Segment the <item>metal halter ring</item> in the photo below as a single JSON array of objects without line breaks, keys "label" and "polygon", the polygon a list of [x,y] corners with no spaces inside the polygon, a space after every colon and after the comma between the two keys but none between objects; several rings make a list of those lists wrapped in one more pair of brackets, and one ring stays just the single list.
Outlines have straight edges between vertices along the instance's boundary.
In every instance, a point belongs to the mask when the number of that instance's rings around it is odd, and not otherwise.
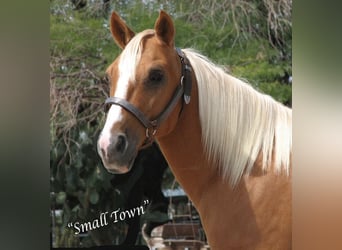
[{"label": "metal halter ring", "polygon": [[[149,138],[154,137],[157,131],[157,128],[156,127],[147,127],[146,130],[146,138]],[[150,129],[152,128],[153,129],[151,134],[150,132]]]},{"label": "metal halter ring", "polygon": [[184,76],[184,75],[181,76],[180,85],[183,86]]}]

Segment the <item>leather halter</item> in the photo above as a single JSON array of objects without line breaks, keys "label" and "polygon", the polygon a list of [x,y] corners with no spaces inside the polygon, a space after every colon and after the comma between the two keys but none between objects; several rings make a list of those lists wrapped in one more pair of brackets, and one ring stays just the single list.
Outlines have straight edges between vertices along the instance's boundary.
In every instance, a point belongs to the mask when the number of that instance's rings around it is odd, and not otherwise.
[{"label": "leather halter", "polygon": [[155,135],[159,127],[164,120],[168,117],[175,107],[182,95],[186,104],[190,103],[191,90],[192,86],[191,75],[192,69],[189,61],[181,49],[177,48],[176,47],[176,51],[181,61],[182,73],[180,80],[180,82],[175,90],[173,95],[171,99],[162,112],[155,118],[151,120],[142,112],[137,108],[133,105],[124,99],[117,97],[110,97],[105,100],[105,105],[117,105],[123,108],[131,113],[146,129],[146,137],[145,141],[142,146],[143,148],[148,146],[153,143]]}]

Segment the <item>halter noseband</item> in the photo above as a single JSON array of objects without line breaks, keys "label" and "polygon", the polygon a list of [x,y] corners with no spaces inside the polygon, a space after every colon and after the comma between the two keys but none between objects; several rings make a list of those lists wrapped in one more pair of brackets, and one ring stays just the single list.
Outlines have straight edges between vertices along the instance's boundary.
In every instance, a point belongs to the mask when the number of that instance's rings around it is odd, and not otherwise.
[{"label": "halter noseband", "polygon": [[155,135],[159,127],[164,120],[168,117],[175,107],[182,95],[184,96],[184,101],[186,104],[190,104],[191,88],[192,88],[191,73],[192,69],[189,61],[181,49],[177,48],[176,47],[176,51],[181,61],[182,71],[180,82],[177,87],[171,99],[164,109],[155,119],[151,120],[142,112],[137,108],[133,105],[124,99],[117,97],[110,97],[105,100],[105,105],[110,105],[114,104],[119,106],[130,112],[146,129],[146,139],[142,146],[143,148],[148,146],[153,143]]}]

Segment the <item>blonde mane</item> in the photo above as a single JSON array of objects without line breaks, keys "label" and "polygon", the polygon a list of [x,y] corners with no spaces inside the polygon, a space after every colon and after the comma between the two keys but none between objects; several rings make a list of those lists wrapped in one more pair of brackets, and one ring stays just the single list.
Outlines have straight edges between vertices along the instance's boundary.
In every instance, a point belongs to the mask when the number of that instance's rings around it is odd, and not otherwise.
[{"label": "blonde mane", "polygon": [[190,49],[183,49],[184,52],[190,61],[196,76],[199,95],[199,107],[200,119],[202,130],[202,140],[208,155],[208,158],[219,166],[219,170],[224,179],[228,179],[232,185],[236,185],[244,173],[249,174],[260,152],[262,153],[262,164],[264,171],[268,170],[272,163],[277,173],[283,171],[287,174],[289,174],[291,154],[292,154],[292,110],[277,102],[269,96],[260,93],[244,82],[226,73],[222,68],[215,65],[205,57]]}]

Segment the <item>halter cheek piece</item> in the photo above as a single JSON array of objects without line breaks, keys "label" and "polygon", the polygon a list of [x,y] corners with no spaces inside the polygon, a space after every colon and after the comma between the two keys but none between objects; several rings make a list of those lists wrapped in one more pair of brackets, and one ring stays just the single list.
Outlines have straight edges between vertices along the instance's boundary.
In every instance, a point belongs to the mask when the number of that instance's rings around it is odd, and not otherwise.
[{"label": "halter cheek piece", "polygon": [[146,129],[146,137],[145,141],[142,146],[143,148],[148,146],[153,143],[155,135],[159,127],[164,120],[168,117],[175,107],[182,95],[184,99],[185,105],[190,103],[191,90],[192,86],[191,75],[192,69],[189,61],[181,49],[177,48],[176,47],[176,51],[181,61],[182,73],[180,80],[180,82],[175,90],[173,95],[171,99],[165,108],[156,118],[151,120],[142,112],[137,108],[133,105],[124,99],[116,97],[110,97],[105,100],[105,105],[117,105],[123,108],[131,113]]}]

